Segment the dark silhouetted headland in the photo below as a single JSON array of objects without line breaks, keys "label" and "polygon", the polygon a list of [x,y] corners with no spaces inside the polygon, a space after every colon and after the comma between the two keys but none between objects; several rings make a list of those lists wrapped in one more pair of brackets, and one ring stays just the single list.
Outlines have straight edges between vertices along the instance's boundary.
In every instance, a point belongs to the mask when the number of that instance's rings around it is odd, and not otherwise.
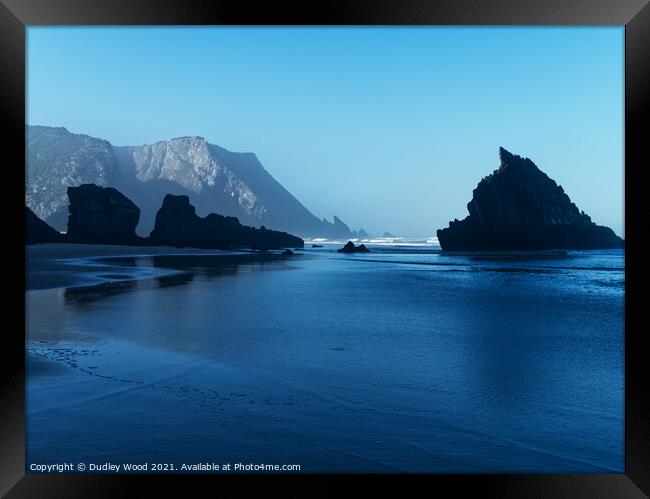
[{"label": "dark silhouetted headland", "polygon": [[51,227],[45,222],[39,218],[26,205],[25,210],[25,216],[26,244],[51,243],[64,242],[65,236]]},{"label": "dark silhouetted headland", "polygon": [[60,234],[26,207],[26,244],[62,242],[84,244],[167,246],[209,249],[253,249],[304,248],[304,240],[284,232],[268,230],[263,227],[258,229],[240,224],[237,218],[212,213],[205,217],[198,217],[194,207],[190,204],[188,196],[166,195],[157,214],[155,227],[148,238],[142,238],[135,233],[141,211],[132,201],[114,188],[102,187],[92,184],[85,184],[68,188],[69,205],[68,230],[66,234]]},{"label": "dark silhouetted headland", "polygon": [[453,220],[448,227],[437,231],[438,240],[443,250],[460,251],[497,250],[595,249],[606,248],[623,248],[624,242],[610,228],[594,224],[588,215],[578,209],[561,187],[538,168],[530,159],[520,157],[500,148],[499,152],[501,161],[500,167],[482,180],[474,190],[472,200],[466,205],[470,215],[461,221]]}]

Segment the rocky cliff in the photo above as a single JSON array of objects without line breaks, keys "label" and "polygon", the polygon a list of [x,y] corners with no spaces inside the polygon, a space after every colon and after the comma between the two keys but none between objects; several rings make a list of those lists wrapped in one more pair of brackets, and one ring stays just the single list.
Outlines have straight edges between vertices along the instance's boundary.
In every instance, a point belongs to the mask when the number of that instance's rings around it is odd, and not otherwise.
[{"label": "rocky cliff", "polygon": [[184,195],[178,196],[167,194],[164,199],[161,207],[156,216],[154,230],[150,233],[149,244],[214,249],[239,248],[248,248],[267,249],[304,247],[304,243],[302,239],[283,232],[267,230],[263,227],[258,229],[241,225],[237,218],[219,215],[213,213],[203,218],[196,215],[195,207],[190,204],[189,197]]},{"label": "rocky cliff", "polygon": [[144,236],[153,228],[156,212],[167,193],[188,196],[201,216],[213,212],[237,217],[242,223],[286,231],[311,237],[343,238],[354,237],[355,233],[336,217],[333,224],[315,216],[265,170],[255,154],[231,152],[221,147],[208,143],[203,137],[183,137],[141,146],[113,146],[105,140],[68,132],[65,128],[30,126],[27,130],[27,205],[41,218],[59,230],[65,230],[67,223],[67,205],[66,188],[88,183],[117,188],[141,208],[141,219],[137,231]]},{"label": "rocky cliff", "polygon": [[437,231],[438,240],[443,250],[469,251],[478,250],[511,250],[580,249],[610,248],[623,247],[623,241],[609,228],[594,224],[588,215],[578,209],[561,187],[538,168],[530,159],[520,157],[500,148],[499,152],[501,161],[500,167],[482,180],[474,190],[472,200],[466,205],[470,215],[464,219],[450,222],[449,227]]}]

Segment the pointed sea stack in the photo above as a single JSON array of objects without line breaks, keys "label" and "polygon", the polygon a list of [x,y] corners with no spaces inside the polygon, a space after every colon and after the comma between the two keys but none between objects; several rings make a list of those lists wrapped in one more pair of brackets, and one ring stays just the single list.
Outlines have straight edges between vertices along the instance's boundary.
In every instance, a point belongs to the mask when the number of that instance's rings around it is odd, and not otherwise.
[{"label": "pointed sea stack", "polygon": [[464,219],[450,222],[449,227],[437,230],[437,236],[442,249],[452,251],[513,250],[582,249],[623,248],[624,242],[610,228],[594,224],[588,215],[578,209],[561,187],[538,168],[530,159],[519,157],[500,147],[499,151],[501,162],[500,167],[482,180],[474,190],[472,200],[466,205],[470,215]]},{"label": "pointed sea stack", "polygon": [[179,247],[190,247],[210,249],[245,248],[261,249],[294,248],[301,248],[305,245],[302,239],[284,232],[268,230],[263,227],[259,229],[242,225],[237,218],[212,213],[202,218],[196,215],[195,207],[190,204],[188,196],[184,195],[179,196],[167,194],[156,216],[154,228],[149,237],[149,242],[158,245],[167,245]]}]

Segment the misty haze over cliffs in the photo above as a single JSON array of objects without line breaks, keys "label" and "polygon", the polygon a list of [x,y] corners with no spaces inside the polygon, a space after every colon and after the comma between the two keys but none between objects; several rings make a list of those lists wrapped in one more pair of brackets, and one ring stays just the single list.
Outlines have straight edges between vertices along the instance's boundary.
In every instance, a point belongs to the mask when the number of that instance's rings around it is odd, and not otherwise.
[{"label": "misty haze over cliffs", "polygon": [[237,217],[243,224],[266,227],[308,237],[344,238],[357,236],[336,216],[333,223],[315,216],[265,170],[255,154],[231,152],[200,137],[182,137],[141,146],[113,146],[108,141],[82,134],[75,134],[62,127],[27,126],[27,173],[26,204],[42,219],[60,231],[65,230],[68,218],[66,187],[87,183],[115,187],[131,199],[142,210],[137,232],[146,236],[153,227],[156,212],[166,194],[187,195],[199,214],[205,215],[211,212]]}]

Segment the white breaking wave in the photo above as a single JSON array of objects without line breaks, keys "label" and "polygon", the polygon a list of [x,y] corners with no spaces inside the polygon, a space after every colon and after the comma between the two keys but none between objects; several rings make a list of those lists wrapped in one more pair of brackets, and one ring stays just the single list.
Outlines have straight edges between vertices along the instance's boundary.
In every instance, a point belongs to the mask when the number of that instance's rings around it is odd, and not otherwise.
[{"label": "white breaking wave", "polygon": [[305,239],[305,244],[344,244],[350,241],[356,244],[371,244],[377,246],[403,246],[426,247],[440,247],[437,236],[425,237],[394,237],[362,238],[338,239],[317,238],[309,239]]}]

